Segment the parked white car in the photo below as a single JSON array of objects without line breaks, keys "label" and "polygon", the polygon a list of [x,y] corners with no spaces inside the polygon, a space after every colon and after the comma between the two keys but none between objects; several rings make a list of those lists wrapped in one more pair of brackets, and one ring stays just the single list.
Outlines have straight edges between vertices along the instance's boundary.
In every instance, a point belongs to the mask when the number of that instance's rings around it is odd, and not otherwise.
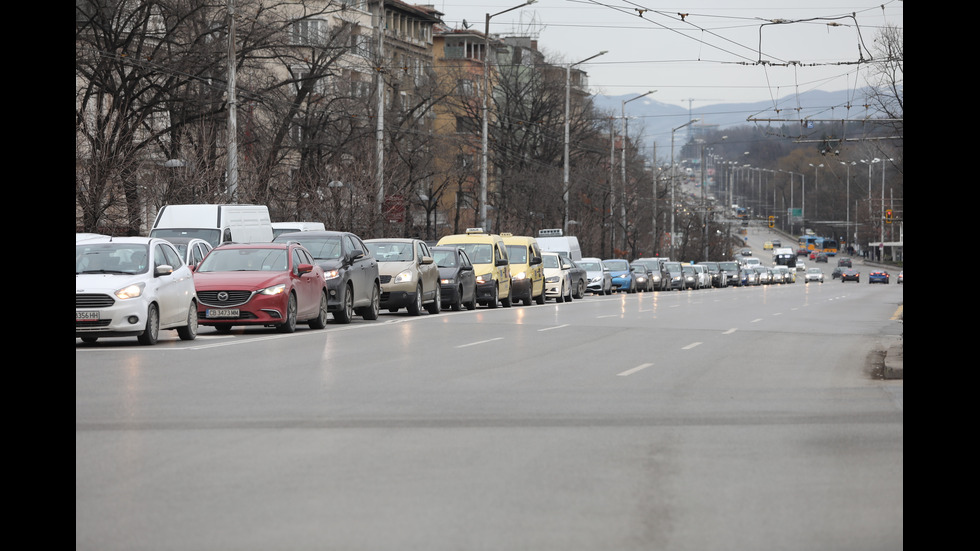
[{"label": "parked white car", "polygon": [[570,277],[570,273],[571,265],[565,257],[557,253],[542,251],[542,257],[545,280],[545,295],[546,299],[555,299],[556,303],[568,302],[572,302],[572,283]]},{"label": "parked white car", "polygon": [[89,344],[102,337],[136,336],[140,344],[149,345],[156,344],[161,330],[176,329],[181,340],[193,340],[197,336],[198,325],[196,292],[192,272],[171,243],[163,239],[140,237],[104,238],[76,242],[76,337]]}]

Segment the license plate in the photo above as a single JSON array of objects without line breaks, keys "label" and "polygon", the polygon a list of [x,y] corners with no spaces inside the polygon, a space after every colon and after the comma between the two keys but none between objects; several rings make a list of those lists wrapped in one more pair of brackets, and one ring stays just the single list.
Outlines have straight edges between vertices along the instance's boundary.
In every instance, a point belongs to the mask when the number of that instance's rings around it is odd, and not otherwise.
[{"label": "license plate", "polygon": [[237,309],[206,309],[206,318],[238,318],[241,312]]},{"label": "license plate", "polygon": [[76,311],[76,321],[96,321],[100,319],[98,311]]}]

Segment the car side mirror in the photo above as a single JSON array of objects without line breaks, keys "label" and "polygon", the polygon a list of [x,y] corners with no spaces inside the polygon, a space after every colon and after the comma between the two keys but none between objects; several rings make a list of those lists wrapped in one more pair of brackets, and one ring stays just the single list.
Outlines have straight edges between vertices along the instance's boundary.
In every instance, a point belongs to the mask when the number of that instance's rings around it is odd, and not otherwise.
[{"label": "car side mirror", "polygon": [[314,267],[310,264],[301,263],[297,267],[297,272],[301,275],[312,272]]},{"label": "car side mirror", "polygon": [[536,256],[531,258],[530,265],[535,265],[540,264],[543,262],[541,257]]},{"label": "car side mirror", "polygon": [[154,271],[154,277],[164,276],[165,275],[169,275],[173,273],[173,267],[170,265],[164,264],[156,267]]},{"label": "car side mirror", "polygon": [[495,266],[508,266],[510,262],[506,259],[499,259],[495,262]]},{"label": "car side mirror", "polygon": [[421,259],[420,264],[425,265],[432,264],[434,261],[432,257],[428,256],[422,256]]},{"label": "car side mirror", "polygon": [[461,266],[460,269],[462,271],[470,271],[470,272],[474,271],[474,267],[471,265],[467,265],[469,266]]},{"label": "car side mirror", "polygon": [[351,261],[355,260],[364,256],[364,251],[360,249],[353,249],[349,255],[349,261]]}]

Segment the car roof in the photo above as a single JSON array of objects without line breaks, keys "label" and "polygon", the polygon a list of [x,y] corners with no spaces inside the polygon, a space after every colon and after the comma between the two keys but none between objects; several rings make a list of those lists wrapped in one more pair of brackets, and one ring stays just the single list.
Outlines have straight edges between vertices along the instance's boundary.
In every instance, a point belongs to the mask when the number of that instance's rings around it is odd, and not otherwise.
[{"label": "car roof", "polygon": [[413,243],[421,240],[414,238],[373,238],[371,239],[366,239],[364,243],[373,242],[390,242],[409,243]]},{"label": "car roof", "polygon": [[306,231],[283,233],[275,238],[277,240],[281,240],[284,238],[291,238],[295,239],[299,238],[322,237],[349,235],[355,235],[350,232],[331,230],[312,230],[310,231]]},{"label": "car roof", "polygon": [[227,242],[216,248],[225,249],[233,248],[240,249],[260,249],[264,248],[281,249],[287,248],[291,246],[303,246],[298,242],[291,241],[289,242],[271,242],[249,243],[243,243]]}]

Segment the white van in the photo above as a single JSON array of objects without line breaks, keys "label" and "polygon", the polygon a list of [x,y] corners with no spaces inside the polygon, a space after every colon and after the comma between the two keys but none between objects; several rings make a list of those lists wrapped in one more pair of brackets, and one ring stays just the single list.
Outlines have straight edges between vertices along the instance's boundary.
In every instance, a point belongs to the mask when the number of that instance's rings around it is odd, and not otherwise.
[{"label": "white van", "polygon": [[198,204],[194,205],[166,205],[159,210],[150,232],[150,237],[197,237],[209,242],[214,248],[225,242],[249,243],[254,242],[271,242],[273,238],[273,230],[268,208],[263,205],[225,204],[218,205]]},{"label": "white van", "polygon": [[572,260],[577,261],[582,259],[581,250],[576,236],[564,236],[561,228],[555,229],[542,229],[538,231],[537,241],[541,251],[555,252]]},{"label": "white van", "polygon": [[321,222],[273,222],[272,225],[274,238],[282,234],[307,231],[326,231],[325,225]]}]

